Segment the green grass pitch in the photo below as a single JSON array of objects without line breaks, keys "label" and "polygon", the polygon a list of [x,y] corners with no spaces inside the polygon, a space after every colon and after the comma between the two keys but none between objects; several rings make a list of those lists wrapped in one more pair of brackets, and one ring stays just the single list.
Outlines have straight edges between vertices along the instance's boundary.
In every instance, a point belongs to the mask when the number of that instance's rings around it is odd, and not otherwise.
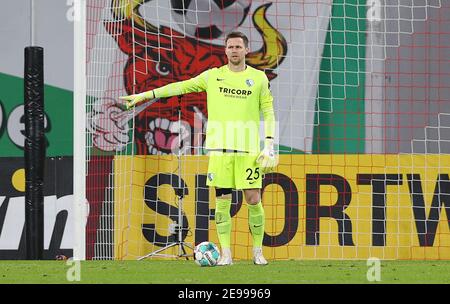
[{"label": "green grass pitch", "polygon": [[143,261],[84,261],[79,264],[80,281],[67,281],[67,273],[74,275],[76,264],[70,264],[65,261],[0,261],[0,284],[23,283],[54,284],[71,284],[75,283],[88,284],[98,283],[107,284],[113,283],[120,284],[145,284],[149,283],[168,284],[243,284],[249,283],[260,284],[345,284],[350,283],[361,284],[400,283],[409,284],[450,283],[450,261],[381,261],[380,273],[382,281],[376,282],[369,282],[366,275],[369,270],[366,260],[340,260],[272,261],[266,266],[254,266],[251,261],[236,261],[234,265],[226,267],[199,267],[191,260],[147,260]]}]

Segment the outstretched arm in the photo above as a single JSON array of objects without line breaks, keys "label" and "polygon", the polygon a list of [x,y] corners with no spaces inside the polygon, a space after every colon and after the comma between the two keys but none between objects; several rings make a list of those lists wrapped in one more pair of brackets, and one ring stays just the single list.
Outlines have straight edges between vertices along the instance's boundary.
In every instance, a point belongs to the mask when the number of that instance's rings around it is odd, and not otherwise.
[{"label": "outstretched arm", "polygon": [[181,95],[194,92],[201,92],[206,90],[207,84],[208,70],[195,77],[184,81],[175,82],[162,87],[151,90],[137,94],[126,96],[118,97],[121,99],[126,101],[126,108],[129,109],[142,102],[149,99],[164,98],[174,96]]}]

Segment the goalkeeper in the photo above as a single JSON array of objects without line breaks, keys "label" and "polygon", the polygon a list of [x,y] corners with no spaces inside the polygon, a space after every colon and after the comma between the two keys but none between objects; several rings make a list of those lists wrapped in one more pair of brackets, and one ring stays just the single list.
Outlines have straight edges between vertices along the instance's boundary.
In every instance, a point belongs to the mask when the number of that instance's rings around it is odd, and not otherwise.
[{"label": "goalkeeper", "polygon": [[[245,58],[249,51],[248,44],[248,39],[242,32],[232,32],[225,38],[225,53],[229,63],[219,68],[212,68],[191,79],[177,82],[152,90],[138,94],[121,97],[127,101],[126,106],[130,108],[147,99],[162,98],[194,92],[206,91],[208,118],[205,147],[209,152],[210,157],[208,166],[207,185],[215,187],[216,195],[215,221],[222,252],[218,265],[232,265],[231,240],[231,218],[230,214],[232,194],[232,189],[243,189],[248,208],[250,233],[253,239],[253,262],[257,265],[268,265],[267,260],[263,257],[262,246],[264,234],[265,215],[261,200],[262,176],[276,165],[276,159],[274,151],[274,137],[275,123],[273,107],[273,98],[269,88],[269,82],[265,73],[246,65]],[[260,152],[259,137],[260,113],[264,119],[264,130],[265,134],[264,149]]]}]

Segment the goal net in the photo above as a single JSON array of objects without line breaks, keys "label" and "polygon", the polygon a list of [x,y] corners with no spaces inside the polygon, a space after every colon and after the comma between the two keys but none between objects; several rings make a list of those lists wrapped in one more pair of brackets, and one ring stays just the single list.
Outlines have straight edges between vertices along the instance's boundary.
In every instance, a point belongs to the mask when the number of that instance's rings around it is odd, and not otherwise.
[{"label": "goal net", "polygon": [[[155,251],[175,257],[180,255],[180,246],[165,247],[180,240],[193,246],[207,239],[218,244],[214,222],[215,192],[206,186],[208,157],[203,148],[208,117],[205,93],[163,99],[126,111],[118,97],[141,92],[195,76],[207,69],[225,64],[224,35],[232,30],[240,30],[250,38],[250,49],[246,63],[263,70],[269,78],[278,125],[277,136],[280,162],[275,171],[264,176],[262,200],[266,216],[263,250],[267,259],[366,259],[370,257],[385,259],[450,259],[450,60],[450,2],[446,0],[315,0],[293,1],[237,0],[86,0],[86,12],[80,23],[86,27],[82,37],[85,55],[76,58],[76,65],[83,65],[86,70],[77,76],[86,86],[86,94],[81,99],[86,127],[75,131],[82,134],[82,143],[74,148],[86,152],[83,160],[75,165],[75,169],[86,168],[82,184],[88,204],[86,225],[79,224],[86,259],[137,259]],[[235,259],[251,259],[252,244],[245,201],[241,191],[233,191],[232,210],[232,251]]]}]

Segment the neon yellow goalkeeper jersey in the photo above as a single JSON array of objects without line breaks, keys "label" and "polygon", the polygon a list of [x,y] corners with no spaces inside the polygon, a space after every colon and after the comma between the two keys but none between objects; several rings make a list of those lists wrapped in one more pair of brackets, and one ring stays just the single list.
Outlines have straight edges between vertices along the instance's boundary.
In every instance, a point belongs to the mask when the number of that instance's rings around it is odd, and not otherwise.
[{"label": "neon yellow goalkeeper jersey", "polygon": [[207,126],[205,148],[210,150],[217,149],[227,149],[253,153],[260,152],[260,114],[263,113],[265,137],[274,137],[274,123],[273,98],[269,88],[269,82],[265,73],[247,65],[246,70],[239,72],[233,72],[225,65],[219,68],[212,68],[191,79],[170,84],[154,90],[155,98],[162,98],[189,93],[206,91],[207,95],[208,122]]}]

